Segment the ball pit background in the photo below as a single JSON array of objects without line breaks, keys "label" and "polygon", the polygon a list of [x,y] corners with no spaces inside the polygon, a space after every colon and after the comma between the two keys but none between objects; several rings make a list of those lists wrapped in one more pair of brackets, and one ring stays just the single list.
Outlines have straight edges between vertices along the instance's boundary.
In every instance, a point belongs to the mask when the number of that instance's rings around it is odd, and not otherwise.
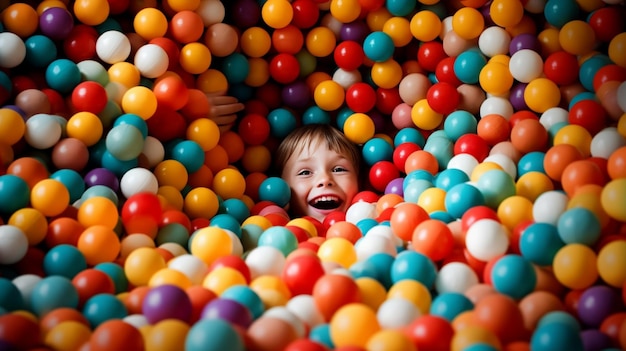
[{"label": "ball pit background", "polygon": [[[48,0],[28,3],[1,2],[0,29],[0,342],[1,348],[66,350],[167,349],[208,350],[313,350],[336,349],[397,350],[593,350],[626,348],[626,64],[625,6],[616,0],[495,0],[423,1],[399,0],[255,0],[217,1]],[[365,187],[347,213],[332,213],[321,223],[310,218],[290,218],[288,213],[289,187],[272,172],[272,154],[280,140],[300,124],[332,123],[363,150]],[[207,96],[225,92],[246,104],[237,119],[207,119],[212,107]]]}]

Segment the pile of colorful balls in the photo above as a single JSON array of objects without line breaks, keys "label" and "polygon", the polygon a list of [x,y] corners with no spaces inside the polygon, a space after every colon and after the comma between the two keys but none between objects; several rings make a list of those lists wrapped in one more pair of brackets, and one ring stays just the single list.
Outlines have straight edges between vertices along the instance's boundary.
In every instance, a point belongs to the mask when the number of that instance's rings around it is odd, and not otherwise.
[{"label": "pile of colorful balls", "polygon": [[[549,351],[626,349],[626,7],[620,0],[47,0],[0,3],[0,350],[284,350],[291,351],[358,350]],[[332,123],[360,148],[367,171],[367,184],[346,212],[333,212],[322,221],[289,215],[290,187],[273,172],[272,157],[279,142],[298,125]],[[246,106],[235,116],[216,116],[213,96],[231,95]]]}]

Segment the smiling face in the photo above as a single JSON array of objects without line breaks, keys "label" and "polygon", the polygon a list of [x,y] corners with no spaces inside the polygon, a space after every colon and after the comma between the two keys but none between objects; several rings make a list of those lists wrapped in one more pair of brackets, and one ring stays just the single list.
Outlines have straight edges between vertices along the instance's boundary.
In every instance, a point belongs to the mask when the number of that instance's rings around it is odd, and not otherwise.
[{"label": "smiling face", "polygon": [[290,157],[285,162],[282,173],[282,177],[290,186],[292,190],[292,198],[291,205],[294,212],[299,215],[306,215],[322,221],[330,213],[337,210],[345,212],[351,204],[353,198],[358,192],[358,171],[352,161],[348,156],[333,150],[322,140],[317,140],[294,150]]}]

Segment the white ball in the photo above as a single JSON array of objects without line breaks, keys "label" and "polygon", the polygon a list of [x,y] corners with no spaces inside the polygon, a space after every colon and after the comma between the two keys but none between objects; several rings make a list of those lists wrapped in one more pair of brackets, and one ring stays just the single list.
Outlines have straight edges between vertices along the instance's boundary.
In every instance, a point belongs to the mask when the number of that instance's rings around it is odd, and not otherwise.
[{"label": "white ball", "polygon": [[569,118],[569,112],[561,107],[552,107],[542,113],[539,120],[546,130],[548,130],[556,124],[564,122],[568,122]]},{"label": "white ball", "polygon": [[490,96],[485,99],[481,105],[479,113],[481,117],[491,114],[495,114],[503,116],[508,121],[512,115],[514,111],[512,105],[508,99],[501,97],[494,96]]},{"label": "white ball", "polygon": [[195,285],[200,285],[208,272],[208,265],[198,257],[190,254],[185,254],[175,257],[168,261],[168,267],[172,269],[180,272],[187,276],[191,282]]},{"label": "white ball", "polygon": [[285,257],[281,251],[274,247],[270,246],[258,246],[249,252],[245,259],[245,263],[249,267],[252,280],[253,279],[264,275],[277,276],[281,276],[285,263]]},{"label": "white ball", "polygon": [[523,83],[527,83],[534,79],[538,78],[542,75],[544,62],[540,55],[533,50],[527,49],[523,49],[514,53],[509,60],[509,70],[514,78],[518,81]]},{"label": "white ball", "polygon": [[93,81],[105,86],[110,82],[108,73],[106,69],[100,62],[93,60],[84,60],[76,64],[79,70],[83,81]]},{"label": "white ball", "polygon": [[35,274],[25,274],[16,277],[12,281],[13,285],[17,287],[21,294],[24,302],[25,302],[27,307],[30,307],[31,296],[33,289],[43,278]]},{"label": "white ball", "polygon": [[301,320],[304,324],[310,328],[313,328],[321,324],[325,323],[324,317],[320,311],[314,299],[311,295],[303,294],[296,296],[292,298],[287,302],[286,307]]},{"label": "white ball", "polygon": [[557,225],[560,216],[566,211],[569,199],[567,195],[561,191],[552,190],[543,193],[538,196],[533,204],[533,218],[535,222],[547,223]]},{"label": "white ball", "polygon": [[340,85],[346,90],[355,83],[362,81],[361,73],[357,70],[349,71],[339,68],[333,73],[332,80]]},{"label": "white ball", "polygon": [[402,328],[408,325],[421,315],[421,313],[415,304],[404,298],[396,297],[385,300],[379,307],[377,311],[377,319],[380,325],[384,329],[389,329]]},{"label": "white ball", "polygon": [[[327,27],[335,34],[336,38],[339,38],[341,30],[344,24],[333,16],[331,13],[327,13],[327,14],[323,16],[320,22],[321,26]],[[329,8],[324,8],[325,4],[326,5],[330,6],[330,0],[324,4],[320,4],[320,10],[325,11],[329,10]]]},{"label": "white ball", "polygon": [[517,179],[517,166],[515,162],[509,157],[507,155],[498,153],[499,154],[491,154],[484,159],[483,162],[492,162],[498,164],[506,173],[510,175],[512,179]]},{"label": "white ball", "polygon": [[447,169],[458,169],[462,171],[470,177],[474,169],[479,163],[477,159],[473,155],[465,153],[461,153],[454,156],[449,160],[447,165]]},{"label": "white ball", "polygon": [[129,56],[131,52],[131,46],[130,41],[124,33],[116,30],[110,30],[101,34],[96,41],[96,54],[102,61],[111,64],[125,61]]},{"label": "white ball", "polygon": [[475,258],[481,261],[486,262],[507,252],[509,245],[509,237],[507,229],[503,225],[497,221],[492,219],[480,219],[471,225],[466,232],[465,242],[468,252]]},{"label": "white ball", "polygon": [[610,157],[613,152],[621,147],[626,145],[626,139],[618,132],[617,128],[613,127],[607,127],[599,132],[593,136],[591,143],[590,150],[592,156],[607,159]]},{"label": "white ball", "polygon": [[304,323],[293,311],[289,309],[285,306],[276,306],[270,308],[263,313],[263,317],[271,317],[280,319],[286,322],[293,327],[297,334],[300,339],[306,335],[306,327]]},{"label": "white ball", "polygon": [[115,103],[119,106],[121,104],[124,94],[130,89],[123,84],[119,82],[112,81],[107,83],[105,87],[105,92],[106,90],[108,100]]},{"label": "white ball", "polygon": [[123,318],[123,321],[133,326],[138,329],[148,325],[150,325],[150,324],[147,319],[143,314],[132,314]]},{"label": "white ball", "polygon": [[[377,225],[367,230],[367,235],[380,235],[388,238],[395,247],[402,247],[404,243],[402,239],[397,236],[389,225]],[[398,253],[394,251],[393,256],[394,256]]]},{"label": "white ball", "polygon": [[4,32],[0,34],[0,67],[7,68],[13,68],[21,64],[24,60],[26,56],[26,48],[25,44],[21,38],[14,33],[10,32]]},{"label": "white ball", "polygon": [[390,238],[380,235],[372,234],[368,234],[358,240],[355,244],[355,248],[357,257],[357,261],[362,261],[367,259],[371,256],[378,253],[385,253],[390,255],[394,257],[397,251],[396,247]]},{"label": "white ball", "polygon": [[24,232],[19,227],[12,225],[6,224],[4,225],[0,225],[0,264],[12,264],[21,260],[27,252],[29,245],[28,240]]},{"label": "white ball", "polygon": [[622,111],[626,112],[626,81],[621,83],[618,87],[617,92],[617,99],[618,105],[621,109]]},{"label": "white ball", "polygon": [[474,270],[467,264],[460,262],[451,262],[446,264],[440,269],[435,282],[435,286],[438,293],[441,294],[448,292],[454,292],[463,294],[471,287],[479,283],[478,277]]},{"label": "white ball", "polygon": [[447,16],[441,21],[442,25],[441,32],[439,36],[439,38],[443,40],[446,34],[452,30],[453,30],[452,21],[453,23],[453,16]]},{"label": "white ball", "polygon": [[41,114],[36,114],[27,119],[25,126],[24,138],[27,143],[34,148],[42,150],[47,149],[55,145],[61,138],[63,133],[63,129],[56,116],[40,113]]},{"label": "white ball", "polygon": [[507,31],[500,27],[496,26],[492,26],[484,30],[479,37],[478,41],[478,45],[481,52],[488,57],[492,57],[497,55],[508,54],[511,38]]},{"label": "white ball", "polygon": [[144,77],[151,78],[157,78],[167,71],[169,64],[169,59],[167,54],[163,48],[155,44],[147,44],[140,47],[135,54],[134,59],[134,65]]},{"label": "white ball", "polygon": [[152,136],[148,135],[145,139],[143,149],[141,153],[147,161],[149,169],[155,166],[164,160],[165,154],[165,149],[161,141],[156,138]]},{"label": "white ball", "polygon": [[374,204],[363,201],[358,201],[350,206],[346,212],[346,216],[345,221],[355,224],[364,219],[372,218],[376,218],[376,205]]},{"label": "white ball", "polygon": [[225,8],[221,1],[217,0],[202,0],[199,5],[195,12],[200,15],[203,21],[205,28],[213,24],[222,22],[225,16]]},{"label": "white ball", "polygon": [[141,167],[137,167],[129,170],[123,174],[120,183],[120,189],[123,195],[128,198],[135,194],[145,192],[156,194],[159,187],[157,177],[149,170]]},{"label": "white ball", "polygon": [[242,242],[236,234],[230,230],[226,229],[222,229],[230,236],[232,244],[231,254],[233,255],[242,256],[244,251]]}]

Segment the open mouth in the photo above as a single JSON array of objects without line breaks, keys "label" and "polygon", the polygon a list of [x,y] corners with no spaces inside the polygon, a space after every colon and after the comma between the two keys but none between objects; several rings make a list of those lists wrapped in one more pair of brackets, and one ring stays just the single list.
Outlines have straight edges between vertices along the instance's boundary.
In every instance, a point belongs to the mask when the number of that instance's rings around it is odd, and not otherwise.
[{"label": "open mouth", "polygon": [[339,197],[330,195],[325,195],[316,198],[310,201],[309,205],[317,209],[322,210],[333,210],[338,208],[342,205],[342,201]]}]

